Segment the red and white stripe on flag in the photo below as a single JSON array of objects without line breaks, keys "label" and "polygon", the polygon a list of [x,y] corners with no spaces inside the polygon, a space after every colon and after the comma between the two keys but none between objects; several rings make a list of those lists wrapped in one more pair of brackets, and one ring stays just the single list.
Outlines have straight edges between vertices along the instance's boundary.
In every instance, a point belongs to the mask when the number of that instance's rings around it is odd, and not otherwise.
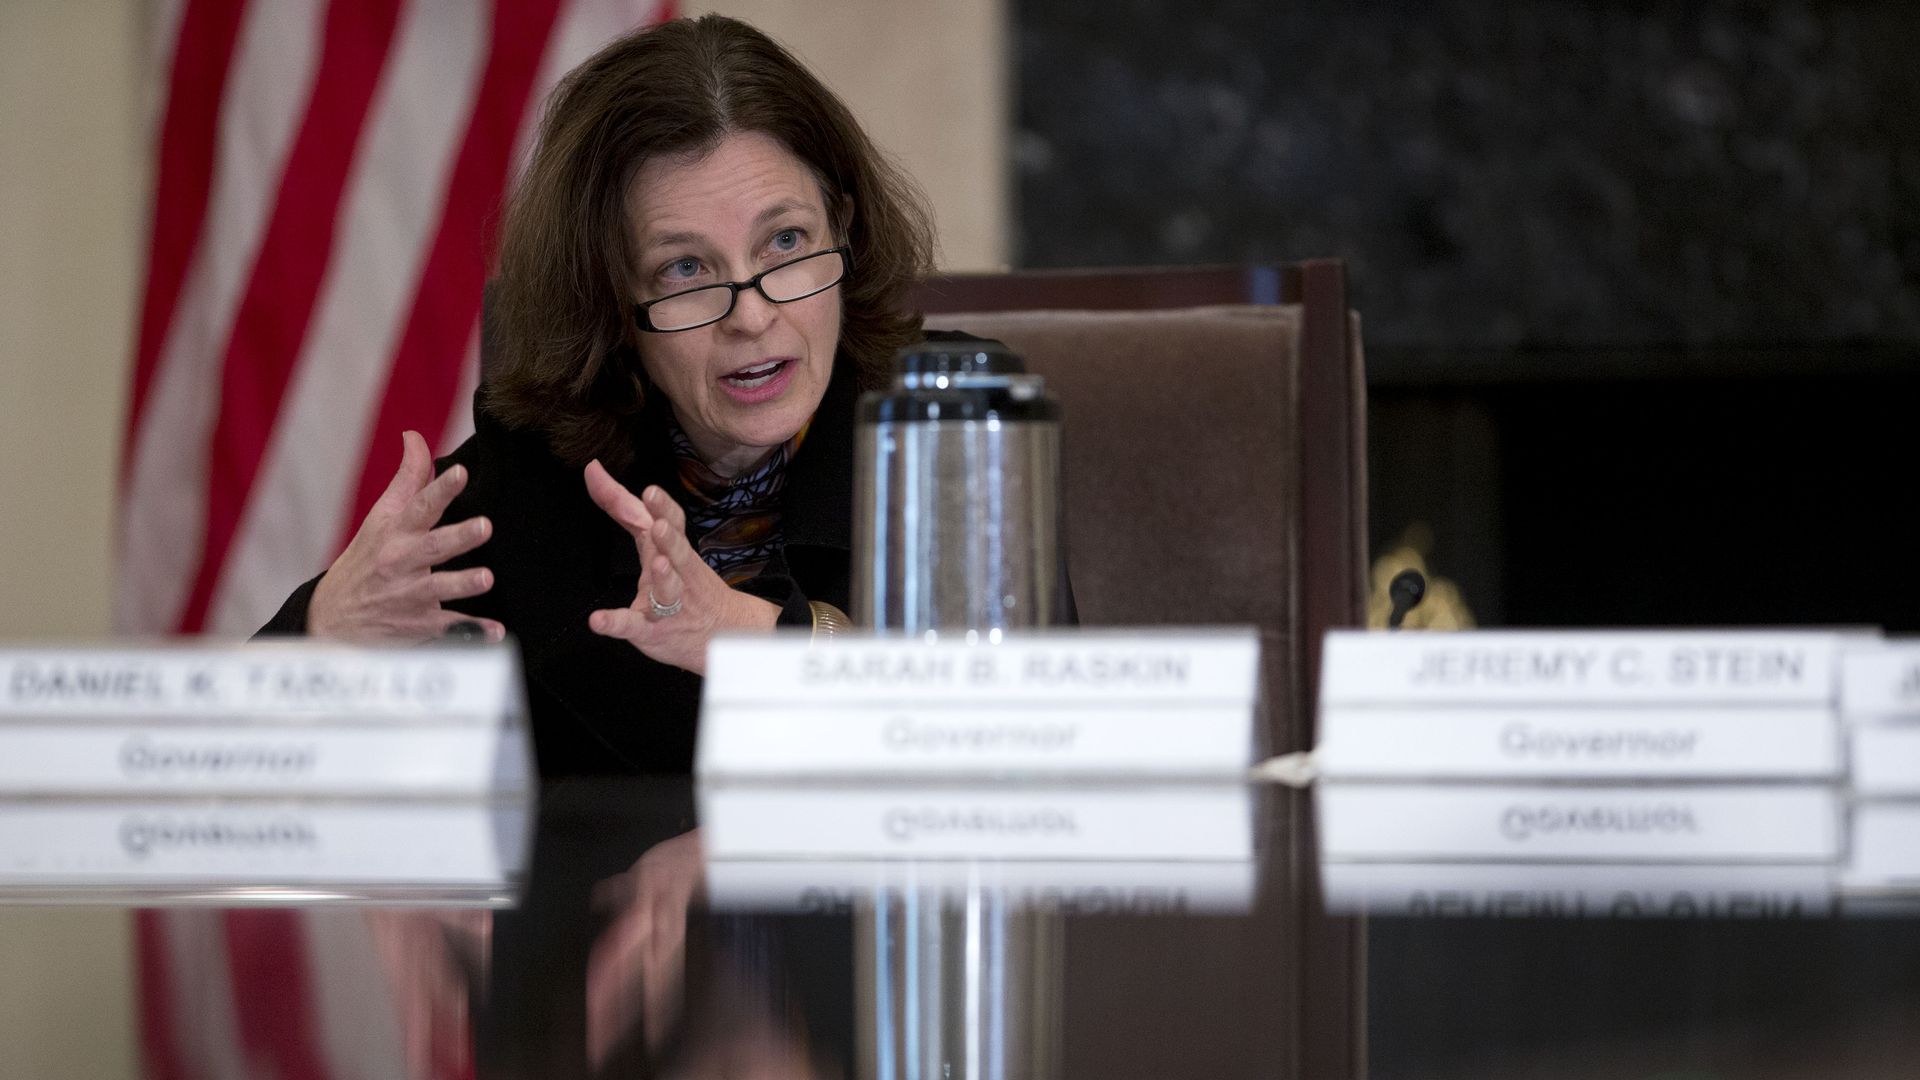
[{"label": "red and white stripe on flag", "polygon": [[617,34],[672,15],[673,0],[165,0],[154,5],[154,188],[145,292],[139,321],[118,520],[120,561],[114,621],[122,634],[251,633],[295,586],[329,564],[398,466],[401,430],[413,428],[444,452],[469,434],[481,298],[503,195],[526,150],[543,101],[558,77]]},{"label": "red and white stripe on flag", "polygon": [[[155,0],[152,7],[154,197],[121,484],[116,628],[125,634],[251,633],[295,585],[327,566],[399,463],[400,431],[413,427],[444,451],[469,434],[481,298],[503,195],[524,155],[543,100],[561,75],[617,35],[672,15],[674,0]],[[382,982],[363,924],[351,915],[198,910],[138,913],[142,1059],[153,1079],[274,1077],[332,1079],[402,1076],[404,1019],[394,1020],[392,995],[366,992]],[[471,1075],[471,1062],[433,1066],[435,1077]]]}]

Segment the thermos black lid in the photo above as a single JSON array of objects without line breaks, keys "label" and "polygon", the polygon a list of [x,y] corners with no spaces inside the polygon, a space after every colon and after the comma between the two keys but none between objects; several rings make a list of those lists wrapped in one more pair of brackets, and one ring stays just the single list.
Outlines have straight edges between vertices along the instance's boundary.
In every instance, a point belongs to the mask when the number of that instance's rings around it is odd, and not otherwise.
[{"label": "thermos black lid", "polygon": [[894,371],[898,375],[937,375],[944,374],[1014,375],[1026,373],[1025,363],[1020,356],[1000,342],[982,340],[950,340],[946,341],[926,341],[903,348],[896,354]]},{"label": "thermos black lid", "polygon": [[1027,374],[1023,358],[998,341],[957,338],[928,341],[899,350],[895,357],[894,385],[890,390],[868,392],[860,401],[858,415],[862,423],[984,420],[1058,422],[1060,406],[1046,394],[1041,376]]}]

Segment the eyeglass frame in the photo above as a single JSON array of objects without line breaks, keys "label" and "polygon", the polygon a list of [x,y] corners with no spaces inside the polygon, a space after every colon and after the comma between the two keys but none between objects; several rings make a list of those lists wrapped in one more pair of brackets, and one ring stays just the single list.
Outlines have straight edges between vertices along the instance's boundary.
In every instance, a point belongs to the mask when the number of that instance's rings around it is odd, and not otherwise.
[{"label": "eyeglass frame", "polygon": [[[850,245],[838,245],[787,260],[766,269],[744,281],[715,283],[681,291],[651,300],[633,303],[633,315],[639,330],[649,333],[674,333],[697,329],[719,322],[731,315],[741,292],[748,289],[756,291],[771,304],[788,304],[816,296],[844,282],[852,269]],[[769,275],[802,262],[836,253],[841,257],[842,271],[833,281],[810,292],[782,300],[768,295],[761,282]],[[665,329],[653,326],[649,310],[655,305],[687,296],[695,293],[721,289],[729,290],[727,307],[714,318],[688,326]]]}]

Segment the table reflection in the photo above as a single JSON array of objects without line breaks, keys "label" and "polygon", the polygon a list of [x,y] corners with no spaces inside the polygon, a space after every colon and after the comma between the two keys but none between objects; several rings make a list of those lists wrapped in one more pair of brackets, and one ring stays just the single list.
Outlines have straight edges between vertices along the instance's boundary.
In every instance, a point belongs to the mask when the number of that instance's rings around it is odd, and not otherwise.
[{"label": "table reflection", "polygon": [[466,905],[498,906],[510,903],[526,868],[535,810],[525,795],[488,800],[430,799],[0,798],[0,901],[76,904],[86,903],[226,906],[360,904]]},{"label": "table reflection", "polygon": [[[1372,794],[1234,786],[1023,785],[704,790],[678,780],[567,781],[547,789],[523,868],[490,900],[404,880],[280,878],[266,889],[173,879],[174,898],[138,915],[145,1045],[154,1076],[570,1077],[577,1076],[1036,1077],[1562,1075],[1589,1051],[1639,1075],[1714,1064],[1726,1075],[1771,1075],[1749,1039],[1760,1030],[1795,1030],[1819,1040],[1863,1023],[1889,1045],[1920,1050],[1880,1013],[1920,1008],[1920,938],[1909,919],[1831,919],[1829,915],[1905,914],[1899,875],[1914,850],[1910,804],[1834,794],[1828,806],[1839,833],[1829,855],[1754,860],[1748,839],[1699,857],[1702,833],[1675,847],[1527,859],[1467,845],[1442,858],[1412,840],[1446,831],[1450,803],[1398,784],[1390,793],[1400,827],[1357,844],[1344,814],[1378,804]],[[147,903],[140,886],[100,881],[59,886],[62,901]],[[1592,794],[1573,785],[1501,796],[1536,809]],[[400,828],[409,818],[394,812],[392,851],[449,834]],[[1685,793],[1646,787],[1622,798],[1684,801]],[[447,853],[418,850],[422,867]]]},{"label": "table reflection", "polygon": [[1332,911],[1406,917],[1514,917],[1789,918],[1920,913],[1920,801],[1868,797],[1840,785],[1813,783],[1410,783],[1345,781],[1320,783],[1314,790],[1319,836],[1319,871],[1325,904]]},{"label": "table reflection", "polygon": [[477,1034],[482,1071],[506,1075],[705,1075],[1007,1077],[1058,1075],[1063,1003],[1063,919],[1084,916],[1152,917],[1246,912],[1254,899],[1256,791],[1242,785],[1189,787],[1088,785],[736,786],[701,791],[676,783],[649,783],[623,805],[607,801],[605,785],[561,785],[548,793],[526,903],[494,920],[494,979]]}]

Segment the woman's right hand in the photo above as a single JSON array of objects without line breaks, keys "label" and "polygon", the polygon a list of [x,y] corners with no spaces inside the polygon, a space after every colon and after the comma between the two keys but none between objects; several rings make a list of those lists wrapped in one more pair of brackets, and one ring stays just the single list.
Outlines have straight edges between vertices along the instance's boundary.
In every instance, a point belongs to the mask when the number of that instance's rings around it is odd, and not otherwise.
[{"label": "woman's right hand", "polygon": [[503,625],[442,608],[442,602],[482,595],[494,584],[490,569],[480,567],[434,573],[432,567],[478,547],[491,537],[491,522],[483,515],[439,527],[436,523],[467,482],[466,468],[456,464],[435,478],[428,445],[418,432],[403,432],[403,459],[396,475],[372,507],[351,542],[318,582],[309,604],[307,630],[314,637],[369,643],[415,643],[437,638],[455,623],[470,621],[481,625],[489,642],[504,638]]}]

